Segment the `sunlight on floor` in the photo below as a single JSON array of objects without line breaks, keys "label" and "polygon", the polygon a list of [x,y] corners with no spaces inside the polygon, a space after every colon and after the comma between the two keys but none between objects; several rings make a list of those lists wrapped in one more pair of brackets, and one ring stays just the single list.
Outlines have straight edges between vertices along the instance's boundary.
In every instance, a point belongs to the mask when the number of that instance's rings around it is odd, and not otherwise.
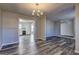
[{"label": "sunlight on floor", "polygon": [[19,41],[19,52],[20,54],[24,54],[24,51],[27,50],[26,52],[28,53],[30,53],[28,52],[35,53],[36,47],[36,45],[34,39],[34,35],[32,33],[32,35],[20,36]]}]

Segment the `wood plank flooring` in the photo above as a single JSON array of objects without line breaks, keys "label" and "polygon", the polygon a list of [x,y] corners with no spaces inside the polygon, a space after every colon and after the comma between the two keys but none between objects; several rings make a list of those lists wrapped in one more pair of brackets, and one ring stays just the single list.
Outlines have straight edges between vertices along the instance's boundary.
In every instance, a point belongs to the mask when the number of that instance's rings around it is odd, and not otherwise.
[{"label": "wood plank flooring", "polygon": [[74,45],[75,47],[74,43],[75,44],[73,40],[72,43],[67,43],[65,39],[56,38],[54,41],[54,38],[52,38],[52,40],[45,41],[41,40],[34,41],[30,42],[30,41],[27,42],[28,39],[24,39],[22,42],[22,45],[19,45],[15,48],[9,49],[4,51],[0,51],[0,55],[76,55],[74,52],[74,47],[75,49]]}]

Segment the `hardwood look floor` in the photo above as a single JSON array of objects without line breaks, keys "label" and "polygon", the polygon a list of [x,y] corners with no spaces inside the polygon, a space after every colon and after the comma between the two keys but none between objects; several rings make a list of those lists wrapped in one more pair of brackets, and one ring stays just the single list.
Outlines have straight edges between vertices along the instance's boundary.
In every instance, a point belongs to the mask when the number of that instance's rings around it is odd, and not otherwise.
[{"label": "hardwood look floor", "polygon": [[53,38],[52,39],[52,40],[45,41],[38,39],[40,40],[35,40],[34,41],[33,36],[24,36],[20,37],[19,43],[20,42],[18,46],[14,48],[2,51],[0,51],[0,55],[76,55],[76,53],[74,53],[74,50],[75,46],[74,48],[75,44],[74,46],[74,41],[73,39],[71,43],[67,43],[66,41],[67,39]]}]

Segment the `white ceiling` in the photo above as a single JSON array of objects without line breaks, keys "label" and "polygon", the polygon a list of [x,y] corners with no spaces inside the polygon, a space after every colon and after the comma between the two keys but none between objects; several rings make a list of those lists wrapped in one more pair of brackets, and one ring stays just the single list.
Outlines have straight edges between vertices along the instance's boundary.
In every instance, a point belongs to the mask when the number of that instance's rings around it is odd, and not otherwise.
[{"label": "white ceiling", "polygon": [[[58,4],[54,3],[39,3],[39,9],[40,9],[46,14],[47,18],[48,19],[53,20],[66,19],[70,19],[74,17],[74,7],[73,9],[74,4],[62,3],[56,3]],[[36,7],[34,3],[5,3],[7,4],[3,3],[5,4],[1,3],[0,2],[0,6],[3,10],[4,9],[15,12],[23,14],[30,16],[33,16],[31,14],[33,9],[37,8]]]}]

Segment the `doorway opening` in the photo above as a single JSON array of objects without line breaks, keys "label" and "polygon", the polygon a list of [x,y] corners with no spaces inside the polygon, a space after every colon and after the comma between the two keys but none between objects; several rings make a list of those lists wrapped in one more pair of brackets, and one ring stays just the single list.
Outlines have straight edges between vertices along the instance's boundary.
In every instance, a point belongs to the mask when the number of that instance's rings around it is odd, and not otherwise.
[{"label": "doorway opening", "polygon": [[21,54],[25,52],[23,52],[26,48],[27,50],[27,51],[32,49],[30,49],[34,44],[35,46],[35,37],[34,39],[35,31],[35,21],[33,20],[31,20],[19,19],[19,51]]}]

